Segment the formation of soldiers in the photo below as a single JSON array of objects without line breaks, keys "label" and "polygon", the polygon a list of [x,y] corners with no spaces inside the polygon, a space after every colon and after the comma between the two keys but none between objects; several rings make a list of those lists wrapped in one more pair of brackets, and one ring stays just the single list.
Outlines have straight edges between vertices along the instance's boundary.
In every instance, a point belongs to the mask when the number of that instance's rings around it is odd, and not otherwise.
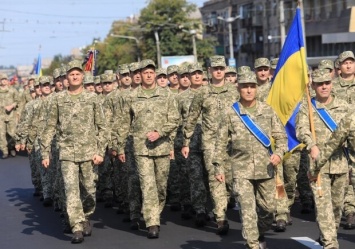
[{"label": "formation of soldiers", "polygon": [[[103,202],[106,208],[116,207],[124,222],[130,222],[130,229],[138,230],[143,219],[148,231],[147,238],[159,238],[161,213],[168,200],[171,211],[181,211],[181,219],[194,219],[196,227],[203,227],[211,218],[216,221],[216,234],[226,235],[229,229],[226,208],[239,208],[242,222],[242,232],[247,248],[266,248],[265,233],[274,224],[274,231],[284,232],[287,225],[292,225],[290,210],[298,190],[302,206],[301,213],[311,213],[314,205],[320,232],[319,243],[325,248],[338,248],[337,233],[342,215],[346,216],[345,230],[354,228],[355,202],[352,169],[355,154],[354,119],[350,106],[355,100],[355,58],[352,51],[344,51],[335,62],[322,59],[317,69],[309,70],[309,86],[312,98],[310,107],[305,96],[300,105],[295,133],[304,146],[293,151],[287,151],[287,136],[284,128],[276,114],[266,101],[278,59],[256,58],[253,71],[249,66],[227,67],[223,56],[211,56],[208,72],[198,63],[170,66],[166,69],[156,67],[154,61],[147,59],[140,62],[119,65],[117,71],[109,70],[98,76],[84,72],[81,61],[75,60],[60,68],[55,69],[52,76],[30,76],[23,90],[17,90],[10,86],[6,75],[0,75],[0,147],[3,159],[16,155],[16,151],[27,150],[30,162],[32,183],[35,189],[33,195],[40,197],[46,207],[54,206],[54,210],[62,213],[64,233],[73,232],[72,243],[80,243],[93,232],[89,219],[95,210],[96,202]],[[206,207],[208,196],[213,202],[212,218]],[[310,131],[310,119],[314,125],[315,135]]]}]

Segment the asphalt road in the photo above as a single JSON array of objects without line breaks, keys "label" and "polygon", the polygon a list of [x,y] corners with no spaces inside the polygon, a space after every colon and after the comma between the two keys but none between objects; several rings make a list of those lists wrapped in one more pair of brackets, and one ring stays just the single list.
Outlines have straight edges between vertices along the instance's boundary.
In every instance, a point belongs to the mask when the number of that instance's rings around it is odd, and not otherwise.
[{"label": "asphalt road", "polygon": [[[37,197],[32,197],[33,189],[30,178],[29,162],[26,156],[18,156],[4,160],[0,160],[0,215],[1,219],[0,234],[0,249],[35,248],[48,248],[52,249],[73,248],[83,248],[88,249],[92,248],[149,249],[233,249],[245,248],[243,239],[241,235],[241,226],[238,211],[228,209],[228,216],[230,223],[230,230],[227,236],[222,237],[215,234],[215,223],[211,221],[207,226],[201,229],[196,229],[192,220],[187,221],[180,219],[180,212],[172,212],[167,208],[163,212],[160,238],[155,240],[146,239],[146,231],[143,227],[138,231],[129,231],[129,223],[122,223],[122,215],[117,215],[114,209],[105,209],[102,203],[98,203],[97,209],[92,219],[93,229],[93,235],[85,239],[82,244],[74,245],[70,244],[71,236],[62,233],[61,224],[59,214],[54,212],[52,208],[45,208]],[[276,233],[272,231],[266,234],[267,248],[272,249],[318,249],[322,248],[313,241],[318,238],[319,234],[315,221],[314,214],[306,215],[300,215],[300,204],[296,203],[292,211],[293,225],[287,227],[287,231],[283,233]],[[355,249],[355,230],[348,231],[340,228],[338,236],[341,249]]]}]

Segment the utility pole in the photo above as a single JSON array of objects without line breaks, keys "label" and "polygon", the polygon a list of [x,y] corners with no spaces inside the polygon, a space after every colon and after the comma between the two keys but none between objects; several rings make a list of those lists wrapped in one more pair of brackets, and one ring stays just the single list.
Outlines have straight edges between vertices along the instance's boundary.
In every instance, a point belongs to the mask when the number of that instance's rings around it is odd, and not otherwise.
[{"label": "utility pole", "polygon": [[299,0],[298,3],[299,9],[300,7],[301,17],[302,27],[303,35],[303,39],[305,51],[305,55],[307,59],[306,39],[305,30],[304,12],[303,4],[303,0]]},{"label": "utility pole", "polygon": [[280,0],[279,11],[280,9],[280,20],[279,18],[280,24],[280,32],[281,42],[280,40],[281,44],[280,43],[281,47],[280,51],[281,51],[285,41],[286,34],[285,30],[285,26],[284,9],[284,1],[282,0]]},{"label": "utility pole", "polygon": [[154,33],[156,42],[157,50],[157,59],[158,67],[161,68],[161,59],[160,44],[158,30],[156,29],[154,29]]}]

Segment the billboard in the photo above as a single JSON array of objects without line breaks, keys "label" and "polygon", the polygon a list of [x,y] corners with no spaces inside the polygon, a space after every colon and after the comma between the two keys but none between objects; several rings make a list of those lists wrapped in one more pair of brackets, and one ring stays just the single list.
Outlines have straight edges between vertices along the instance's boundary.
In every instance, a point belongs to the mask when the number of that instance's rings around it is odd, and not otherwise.
[{"label": "billboard", "polygon": [[194,63],[194,56],[192,55],[186,55],[184,56],[162,56],[161,58],[161,62],[162,68],[166,68],[171,65],[176,65],[180,66],[183,63]]}]

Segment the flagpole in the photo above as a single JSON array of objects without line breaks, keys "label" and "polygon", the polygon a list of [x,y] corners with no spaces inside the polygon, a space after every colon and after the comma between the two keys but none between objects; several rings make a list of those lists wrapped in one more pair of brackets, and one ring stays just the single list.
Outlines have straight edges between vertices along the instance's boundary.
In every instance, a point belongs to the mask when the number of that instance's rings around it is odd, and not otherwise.
[{"label": "flagpole", "polygon": [[307,54],[306,43],[305,26],[304,15],[303,0],[299,0],[298,3],[298,7],[300,8],[301,20],[303,28],[302,30],[303,40],[305,51],[305,55],[306,61],[307,63]]}]

